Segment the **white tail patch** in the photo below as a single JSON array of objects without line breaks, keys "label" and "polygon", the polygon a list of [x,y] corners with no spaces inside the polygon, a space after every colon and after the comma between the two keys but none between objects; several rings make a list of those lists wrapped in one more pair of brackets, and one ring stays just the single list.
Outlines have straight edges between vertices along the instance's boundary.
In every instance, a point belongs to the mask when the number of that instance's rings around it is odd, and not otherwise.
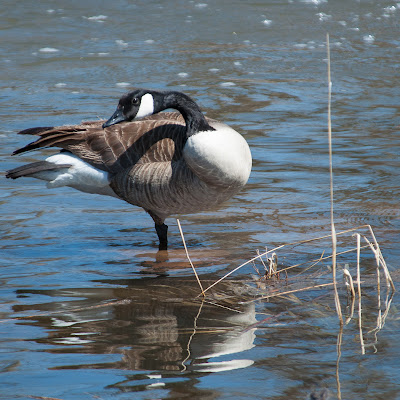
[{"label": "white tail patch", "polygon": [[141,103],[138,111],[134,119],[136,119],[144,117],[150,115],[152,115],[154,111],[154,101],[153,97],[150,93],[146,93],[141,99]]},{"label": "white tail patch", "polygon": [[45,160],[55,164],[70,164],[71,167],[59,170],[47,171],[40,172],[36,177],[36,178],[48,181],[47,186],[49,188],[53,188],[65,186],[72,187],[83,192],[113,196],[117,197],[109,185],[109,174],[105,171],[100,170],[90,165],[71,153],[67,152],[63,152],[49,157]]}]

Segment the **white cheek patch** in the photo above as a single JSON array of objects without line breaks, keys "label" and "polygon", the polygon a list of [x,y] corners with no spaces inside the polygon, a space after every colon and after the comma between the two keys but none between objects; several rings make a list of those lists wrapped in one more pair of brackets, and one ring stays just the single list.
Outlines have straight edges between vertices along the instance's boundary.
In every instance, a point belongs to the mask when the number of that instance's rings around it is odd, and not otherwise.
[{"label": "white cheek patch", "polygon": [[136,120],[136,119],[144,117],[150,115],[152,115],[154,111],[154,100],[152,95],[148,93],[141,97],[141,103],[138,111],[134,119]]}]

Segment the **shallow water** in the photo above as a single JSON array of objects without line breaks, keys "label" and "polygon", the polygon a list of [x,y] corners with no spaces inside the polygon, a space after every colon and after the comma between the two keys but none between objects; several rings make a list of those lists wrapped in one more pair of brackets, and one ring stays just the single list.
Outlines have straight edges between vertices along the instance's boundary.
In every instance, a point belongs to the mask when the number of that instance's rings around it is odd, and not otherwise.
[{"label": "shallow water", "polygon": [[[189,252],[205,286],[266,248],[330,234],[327,135],[327,72],[325,34],[331,33],[332,107],[336,231],[371,223],[397,287],[397,266],[400,253],[399,190],[399,48],[399,4],[387,1],[291,1],[239,2],[131,2],[119,0],[107,3],[86,0],[78,2],[44,1],[2,2],[0,24],[2,57],[0,71],[1,171],[44,157],[51,149],[10,158],[11,153],[30,139],[15,133],[27,127],[69,124],[111,116],[120,95],[132,87],[182,90],[195,98],[208,115],[229,124],[243,134],[252,149],[254,163],[251,177],[245,189],[219,209],[180,218]],[[28,179],[13,181],[0,177],[1,229],[1,399],[43,397],[66,399],[99,398],[304,399],[325,389],[331,398],[400,399],[398,296],[394,296],[383,327],[374,335],[378,310],[374,258],[367,249],[362,252],[363,323],[367,354],[361,355],[357,312],[344,328],[339,363],[336,346],[339,329],[330,287],[255,301],[260,296],[303,286],[327,282],[328,259],[296,278],[301,268],[278,281],[256,284],[251,263],[232,275],[235,280],[218,285],[204,304],[196,297],[199,291],[186,257],[175,218],[168,219],[170,247],[168,254],[158,254],[152,221],[144,212],[115,199],[83,194],[69,189],[47,190],[42,182]],[[331,254],[329,238],[299,246],[288,246],[278,251],[279,266],[292,265]],[[355,276],[355,252],[338,257],[341,266],[347,264]],[[339,241],[340,251],[352,248],[356,240],[349,235]],[[340,290],[343,309],[348,316],[348,306],[340,275]],[[386,311],[383,275],[381,311]]]}]

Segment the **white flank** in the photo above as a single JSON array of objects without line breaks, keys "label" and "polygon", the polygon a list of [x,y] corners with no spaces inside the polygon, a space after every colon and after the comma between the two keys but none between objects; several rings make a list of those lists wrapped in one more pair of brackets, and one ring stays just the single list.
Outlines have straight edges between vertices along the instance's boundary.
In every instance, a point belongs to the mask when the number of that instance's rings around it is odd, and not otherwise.
[{"label": "white flank", "polygon": [[154,111],[154,100],[152,95],[148,93],[141,97],[141,103],[137,114],[135,118],[136,119],[144,117],[150,115],[152,115]]},{"label": "white flank", "polygon": [[189,166],[196,174],[201,179],[215,185],[231,186],[229,185],[241,186],[245,185],[250,175],[252,164],[251,152],[247,143],[241,135],[231,128],[221,123],[210,123],[217,131],[208,131],[200,132],[192,136],[188,139],[184,149],[184,157]]},{"label": "white flank", "polygon": [[64,152],[48,157],[45,161],[57,164],[69,164],[71,167],[63,169],[48,171],[43,171],[35,175],[36,178],[48,181],[47,186],[49,188],[53,188],[65,186],[72,187],[83,192],[113,196],[117,196],[110,187],[108,173],[98,169],[85,162],[78,157],[68,152]]}]

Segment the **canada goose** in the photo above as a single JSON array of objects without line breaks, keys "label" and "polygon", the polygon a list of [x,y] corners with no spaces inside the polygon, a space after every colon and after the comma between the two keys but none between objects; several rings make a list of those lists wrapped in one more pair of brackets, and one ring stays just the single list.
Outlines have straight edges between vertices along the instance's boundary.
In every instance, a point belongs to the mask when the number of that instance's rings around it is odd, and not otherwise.
[{"label": "canada goose", "polygon": [[[244,186],[249,178],[252,162],[249,146],[241,135],[226,125],[205,117],[196,103],[188,96],[180,92],[137,89],[122,96],[115,112],[106,122],[100,121],[86,122],[72,126],[29,128],[18,133],[40,136],[37,140],[16,151],[12,155],[43,147],[59,147],[61,151],[45,160],[21,166],[7,172],[6,177],[14,179],[24,176],[45,180],[48,188],[68,186],[84,192],[113,196],[144,209],[153,219],[158,237],[160,250],[167,249],[167,227],[164,223],[165,219],[172,214],[193,213],[209,209],[230,198]],[[170,107],[180,112],[158,113]]]}]

